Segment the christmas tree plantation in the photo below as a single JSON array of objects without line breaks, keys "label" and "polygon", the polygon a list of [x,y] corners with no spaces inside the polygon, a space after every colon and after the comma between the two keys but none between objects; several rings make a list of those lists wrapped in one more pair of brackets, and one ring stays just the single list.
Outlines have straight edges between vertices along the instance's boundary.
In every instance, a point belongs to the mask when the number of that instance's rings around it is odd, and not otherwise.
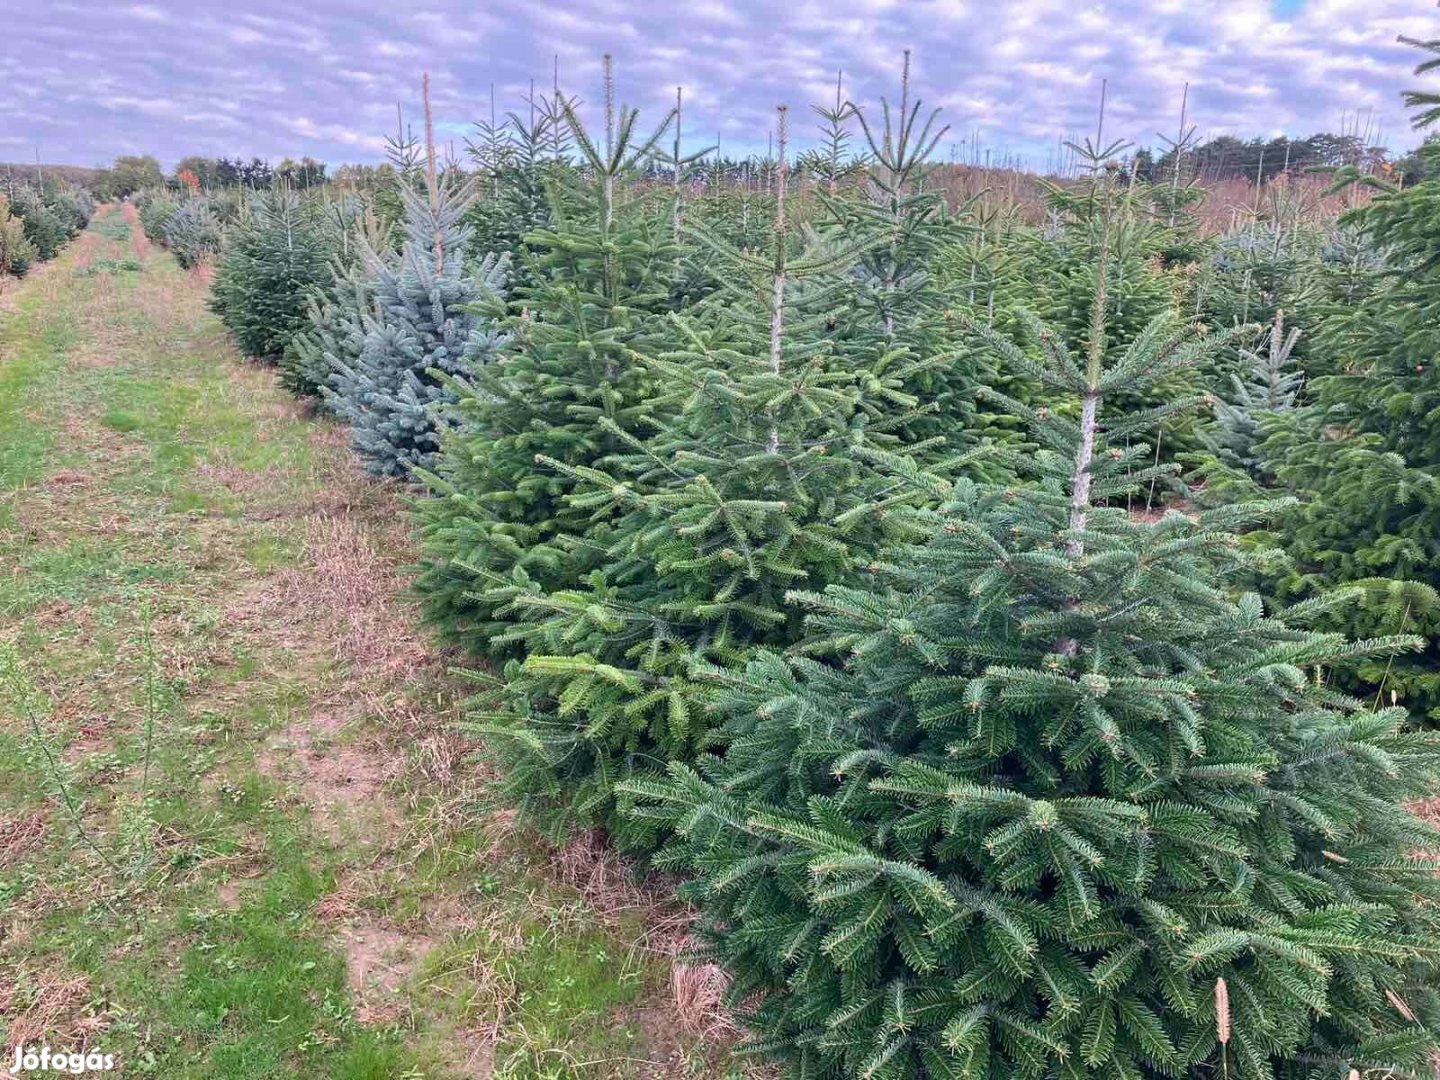
[{"label": "christmas tree plantation", "polygon": [[1211,1077],[1317,1079],[1359,1070],[1428,1076],[1440,1003],[1434,984],[1437,943],[1435,836],[1400,804],[1433,788],[1440,754],[1435,736],[1405,731],[1406,713],[1329,690],[1319,673],[1335,662],[1413,650],[1413,637],[1354,642],[1306,624],[1353,597],[1340,593],[1278,614],[1230,586],[1248,562],[1233,533],[1266,508],[1242,506],[1143,524],[1114,502],[1145,477],[1124,442],[1145,419],[1107,410],[1111,395],[1143,393],[1167,376],[1202,364],[1226,342],[1164,315],[1107,364],[1103,270],[1084,347],[1046,330],[1038,364],[993,335],[989,344],[1053,392],[1076,398],[1078,422],[1003,401],[1026,417],[1037,444],[1028,485],[962,482],[932,520],[932,538],[894,553],[869,587],[840,586],[796,596],[840,664],[763,654],[742,671],[714,675],[728,719],[717,755],[671,768],[669,781],[628,781],[638,814],[677,835],[661,862],[696,874],[688,894],[703,906],[706,950],[734,975],[730,998],[755,1032],[755,1050],[783,1062],[787,1077]]},{"label": "christmas tree plantation", "polygon": [[[1069,150],[1085,172],[956,196],[957,171],[931,163],[945,129],[912,93],[907,54],[896,99],[865,110],[835,90],[818,149],[795,155],[783,107],[763,158],[735,161],[684,145],[685,90],[652,128],[616,99],[609,60],[592,127],[560,88],[478,128],[469,165],[439,167],[428,108],[425,143],[397,133],[391,161],[332,205],[356,208],[337,233],[320,192],[301,196],[294,215],[227,220],[216,301],[242,340],[262,340],[296,394],[322,392],[372,472],[409,481],[421,547],[413,588],[425,618],[481,685],[463,725],[494,762],[510,799],[556,839],[581,826],[687,879],[700,954],[724,967],[753,1051],[795,1078],[898,1080],[1333,1080],[1431,1077],[1440,1021],[1439,837],[1406,808],[1440,782],[1435,632],[1440,623],[1440,396],[1436,392],[1437,179],[1401,186],[1347,164],[1328,193],[1286,175],[1236,204],[1211,205],[1184,121],[1163,167],[1102,136]],[[182,203],[160,195],[144,211],[161,236]]]}]

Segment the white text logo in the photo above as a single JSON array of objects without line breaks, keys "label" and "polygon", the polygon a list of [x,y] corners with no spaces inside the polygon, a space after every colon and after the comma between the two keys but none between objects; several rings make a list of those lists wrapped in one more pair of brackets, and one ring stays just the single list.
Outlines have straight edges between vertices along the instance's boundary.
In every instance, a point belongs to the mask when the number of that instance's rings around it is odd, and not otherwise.
[{"label": "white text logo", "polygon": [[114,1055],[93,1051],[85,1053],[53,1053],[47,1045],[38,1049],[16,1045],[14,1053],[14,1062],[9,1068],[10,1074],[17,1074],[23,1071],[46,1071],[60,1073],[80,1074],[89,1071],[103,1071],[114,1069]]}]

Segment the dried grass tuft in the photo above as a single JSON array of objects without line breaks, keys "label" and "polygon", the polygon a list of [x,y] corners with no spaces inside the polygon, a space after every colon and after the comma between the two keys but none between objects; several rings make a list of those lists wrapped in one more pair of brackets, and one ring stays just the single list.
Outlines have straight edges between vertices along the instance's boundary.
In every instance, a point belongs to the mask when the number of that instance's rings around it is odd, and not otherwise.
[{"label": "dried grass tuft", "polygon": [[106,1018],[93,1007],[90,981],[85,975],[67,975],[49,968],[33,974],[0,971],[0,1016],[8,1018],[8,1045],[52,1043],[66,1046],[68,1051],[83,1051],[89,1047],[91,1038],[107,1026]]},{"label": "dried grass tuft", "polygon": [[681,1030],[688,1033],[714,1039],[729,1039],[738,1034],[739,1030],[725,1005],[725,995],[730,983],[729,977],[715,964],[691,965],[677,962],[672,969],[671,981],[675,1018]]},{"label": "dried grass tuft", "polygon": [[41,814],[34,814],[29,816],[16,819],[0,819],[0,868],[8,867],[18,862],[38,846],[45,833],[45,821]]}]

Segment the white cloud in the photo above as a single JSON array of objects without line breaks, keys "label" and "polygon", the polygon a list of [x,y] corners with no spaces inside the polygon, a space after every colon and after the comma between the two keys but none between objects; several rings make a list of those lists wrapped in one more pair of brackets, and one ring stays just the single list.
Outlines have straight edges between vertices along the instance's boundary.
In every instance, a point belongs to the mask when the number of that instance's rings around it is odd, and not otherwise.
[{"label": "white cloud", "polygon": [[686,85],[686,128],[697,144],[723,130],[728,150],[763,147],[778,102],[789,103],[799,145],[816,134],[808,103],[831,100],[836,69],[844,69],[846,94],[868,104],[897,97],[901,51],[913,47],[913,93],[944,109],[957,142],[978,132],[982,145],[1028,151],[1039,162],[1061,133],[1092,130],[1102,78],[1109,81],[1108,132],[1150,144],[1176,128],[1182,87],[1190,83],[1189,116],[1203,134],[1301,134],[1338,127],[1344,114],[1370,116],[1398,139],[1411,140],[1398,99],[1416,59],[1395,35],[1434,36],[1439,20],[1421,0],[1308,0],[1282,18],[1269,0],[1227,0],[1198,14],[1190,0],[929,0],[925,4],[882,0],[711,0],[665,7],[627,0],[494,0],[481,11],[465,0],[429,0],[418,13],[387,0],[241,0],[156,0],[114,8],[58,1],[9,26],[8,53],[33,58],[22,74],[0,57],[0,74],[26,104],[7,113],[7,135],[67,160],[94,161],[145,145],[169,162],[185,154],[308,153],[333,160],[379,154],[397,99],[415,119],[420,71],[431,71],[439,120],[454,127],[488,114],[490,84],[498,86],[500,110],[519,109],[531,78],[547,93],[557,55],[564,89],[583,96],[586,116],[597,116],[601,53],[614,53],[621,97],[652,115],[672,104],[675,85]]}]

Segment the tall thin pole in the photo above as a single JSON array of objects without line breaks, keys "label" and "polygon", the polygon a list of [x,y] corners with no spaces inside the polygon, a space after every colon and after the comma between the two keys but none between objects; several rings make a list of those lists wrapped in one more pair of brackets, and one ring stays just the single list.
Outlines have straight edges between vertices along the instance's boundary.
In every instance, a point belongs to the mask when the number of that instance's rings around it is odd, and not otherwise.
[{"label": "tall thin pole", "polygon": [[439,193],[437,173],[429,72],[424,72],[422,78],[422,95],[424,108],[427,162],[427,181],[432,217],[435,223],[434,244],[434,255],[437,275],[443,271],[443,235],[440,228],[438,215],[439,205]]}]

